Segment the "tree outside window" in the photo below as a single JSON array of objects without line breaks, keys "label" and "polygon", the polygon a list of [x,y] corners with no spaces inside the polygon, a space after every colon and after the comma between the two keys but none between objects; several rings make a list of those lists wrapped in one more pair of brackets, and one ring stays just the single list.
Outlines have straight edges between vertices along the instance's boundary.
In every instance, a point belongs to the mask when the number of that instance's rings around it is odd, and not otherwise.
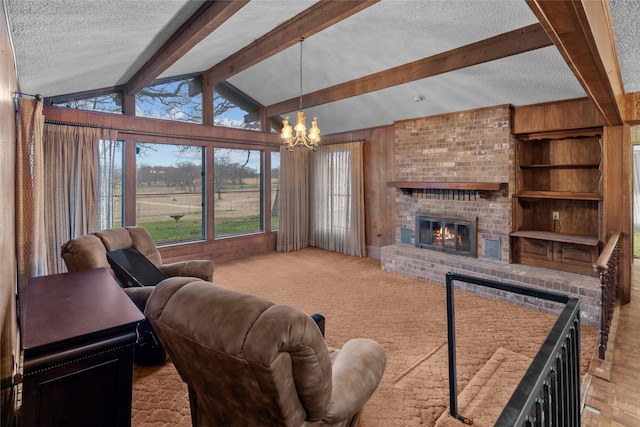
[{"label": "tree outside window", "polygon": [[215,236],[217,237],[263,231],[262,212],[263,199],[262,184],[263,179],[261,151],[223,148],[216,148],[214,152],[214,184],[215,198],[214,202],[215,220]]},{"label": "tree outside window", "polygon": [[137,147],[136,194],[136,224],[145,228],[157,244],[200,240],[204,238],[203,201],[203,151],[202,147],[138,142]]}]

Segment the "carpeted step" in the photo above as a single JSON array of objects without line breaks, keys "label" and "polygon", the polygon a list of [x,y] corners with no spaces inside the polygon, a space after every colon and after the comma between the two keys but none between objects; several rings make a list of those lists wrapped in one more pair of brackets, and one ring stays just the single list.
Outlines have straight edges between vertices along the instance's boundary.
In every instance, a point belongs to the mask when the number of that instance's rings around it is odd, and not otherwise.
[{"label": "carpeted step", "polygon": [[[473,421],[473,425],[479,427],[492,427],[505,406],[531,363],[532,359],[528,357],[503,348],[499,348],[459,394],[458,399],[458,410],[459,414]],[[435,427],[461,427],[462,423],[450,415],[450,411],[448,407],[437,421]]]}]

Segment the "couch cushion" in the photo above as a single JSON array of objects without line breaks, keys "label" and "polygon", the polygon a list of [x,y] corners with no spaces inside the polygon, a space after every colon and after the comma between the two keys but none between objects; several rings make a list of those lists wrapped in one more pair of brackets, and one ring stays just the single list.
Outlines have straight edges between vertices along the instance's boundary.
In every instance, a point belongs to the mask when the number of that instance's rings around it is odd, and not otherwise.
[{"label": "couch cushion", "polygon": [[158,268],[162,263],[161,256],[156,247],[155,243],[150,235],[143,227],[132,226],[130,227],[126,227],[126,230],[129,234],[132,242],[131,246],[135,247],[138,251],[151,261]]},{"label": "couch cushion", "polygon": [[107,252],[109,252],[125,248],[133,247],[133,242],[129,233],[125,228],[114,228],[104,230],[94,233],[102,242]]}]

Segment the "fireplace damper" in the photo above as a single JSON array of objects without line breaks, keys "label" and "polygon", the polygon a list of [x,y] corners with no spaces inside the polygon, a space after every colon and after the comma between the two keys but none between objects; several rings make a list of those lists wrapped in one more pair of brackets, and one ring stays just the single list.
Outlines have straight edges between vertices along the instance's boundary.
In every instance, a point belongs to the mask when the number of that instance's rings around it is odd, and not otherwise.
[{"label": "fireplace damper", "polygon": [[476,257],[477,253],[476,240],[476,226],[477,218],[465,218],[456,216],[444,215],[436,215],[419,211],[416,215],[416,238],[415,243],[416,247],[424,248],[449,253],[472,257]]}]

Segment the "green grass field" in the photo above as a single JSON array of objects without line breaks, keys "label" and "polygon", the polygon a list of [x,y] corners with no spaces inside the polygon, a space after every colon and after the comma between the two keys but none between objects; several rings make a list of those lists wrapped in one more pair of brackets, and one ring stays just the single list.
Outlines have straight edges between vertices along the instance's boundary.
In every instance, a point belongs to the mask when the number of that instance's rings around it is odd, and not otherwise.
[{"label": "green grass field", "polygon": [[633,257],[636,258],[640,258],[640,232],[634,232],[633,247]]},{"label": "green grass field", "polygon": [[[198,219],[180,219],[180,227],[176,227],[176,222],[171,219],[167,220],[142,222],[138,224],[146,229],[157,244],[178,242],[203,239],[203,228],[202,221]],[[248,216],[250,217],[230,218],[220,218],[216,220],[215,228],[217,236],[237,234],[255,231],[260,231],[260,216]]]}]

